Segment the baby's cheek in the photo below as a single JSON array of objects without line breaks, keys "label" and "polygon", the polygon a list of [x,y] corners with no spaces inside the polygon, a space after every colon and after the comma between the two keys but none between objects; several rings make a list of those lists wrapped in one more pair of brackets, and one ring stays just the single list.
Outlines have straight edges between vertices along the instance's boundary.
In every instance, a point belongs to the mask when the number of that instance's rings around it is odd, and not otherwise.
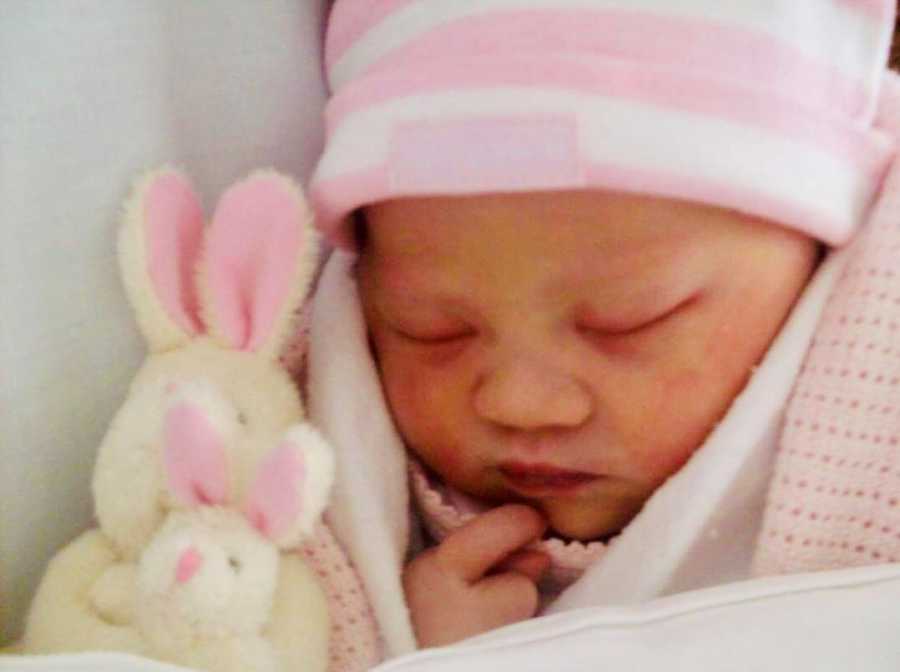
[{"label": "baby's cheek", "polygon": [[428,421],[429,415],[426,410],[431,405],[425,397],[428,393],[427,387],[421,384],[421,377],[406,368],[394,368],[383,371],[384,382],[391,410],[404,436],[411,432],[415,432],[416,428]]},{"label": "baby's cheek", "polygon": [[466,467],[464,456],[457,446],[451,443],[444,444],[440,443],[433,443],[422,449],[420,457],[428,463],[431,468],[447,481],[456,484],[466,480],[469,471]]},{"label": "baby's cheek", "polygon": [[648,458],[648,469],[655,474],[659,482],[678,471],[703,443],[717,424],[727,413],[735,397],[741,390],[754,361],[753,355],[742,348],[734,328],[724,326],[715,330],[701,347],[693,349],[682,358],[681,367],[662,375],[657,390],[655,417],[649,417],[646,424],[656,435],[655,448]]},{"label": "baby's cheek", "polygon": [[757,295],[753,287],[746,287],[720,309],[711,324],[702,352],[708,369],[715,369],[716,379],[720,386],[727,387],[736,395],[735,387],[742,387],[748,375],[764,354],[776,332],[781,319],[777,310],[773,310],[771,303]]},{"label": "baby's cheek", "polygon": [[644,408],[650,413],[643,421],[643,426],[649,430],[641,442],[644,449],[641,453],[642,469],[647,479],[657,485],[679,470],[702,443],[709,429],[713,413],[706,405],[706,399],[703,393],[703,374],[695,369],[686,369],[676,373],[663,377],[655,388],[653,403]]},{"label": "baby's cheek", "polygon": [[446,470],[458,470],[462,462],[456,444],[454,428],[461,424],[452,422],[456,414],[446,386],[440,384],[418,369],[408,368],[397,372],[390,376],[387,387],[392,411],[401,434],[408,447],[431,466],[442,473]]}]

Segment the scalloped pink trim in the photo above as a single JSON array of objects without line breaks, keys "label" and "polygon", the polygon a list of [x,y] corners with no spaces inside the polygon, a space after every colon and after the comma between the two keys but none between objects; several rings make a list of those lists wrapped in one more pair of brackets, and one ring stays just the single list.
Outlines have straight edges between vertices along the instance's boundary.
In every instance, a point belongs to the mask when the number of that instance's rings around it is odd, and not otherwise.
[{"label": "scalloped pink trim", "polygon": [[[454,491],[446,485],[438,483],[429,477],[424,468],[417,460],[409,458],[409,469],[412,492],[418,505],[422,520],[430,535],[438,542],[473,518],[488,507],[471,498]],[[558,592],[575,582],[589,566],[605,553],[608,544],[598,541],[590,542],[568,541],[558,538],[551,538],[536,542],[530,546],[548,555],[551,560],[551,567],[542,587],[547,592]]]}]

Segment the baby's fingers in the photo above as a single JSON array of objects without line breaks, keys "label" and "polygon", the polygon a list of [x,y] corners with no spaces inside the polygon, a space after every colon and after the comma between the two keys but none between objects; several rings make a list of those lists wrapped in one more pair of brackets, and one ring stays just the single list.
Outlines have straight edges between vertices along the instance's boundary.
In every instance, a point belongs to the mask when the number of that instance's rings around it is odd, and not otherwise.
[{"label": "baby's fingers", "polygon": [[515,572],[522,574],[534,582],[538,582],[549,569],[551,562],[550,558],[546,554],[539,551],[529,549],[517,552],[510,556],[499,564],[496,569],[498,573]]},{"label": "baby's fingers", "polygon": [[534,582],[529,578],[517,572],[510,572],[488,577],[479,582],[476,587],[481,601],[485,606],[481,613],[481,618],[490,621],[485,624],[484,631],[526,620],[535,615],[539,607],[539,594]]},{"label": "baby's fingers", "polygon": [[538,512],[524,505],[504,505],[480,515],[447,537],[436,550],[436,558],[440,564],[467,583],[473,583],[479,580],[499,563],[518,550],[539,538],[546,528],[546,523]]}]

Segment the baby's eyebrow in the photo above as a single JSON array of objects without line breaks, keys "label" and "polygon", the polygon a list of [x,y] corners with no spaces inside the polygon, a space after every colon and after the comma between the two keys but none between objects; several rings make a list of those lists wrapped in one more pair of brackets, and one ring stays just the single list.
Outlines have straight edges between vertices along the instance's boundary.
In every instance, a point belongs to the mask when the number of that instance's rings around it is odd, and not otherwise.
[{"label": "baby's eyebrow", "polygon": [[[543,290],[546,300],[553,301],[579,287],[601,288],[614,293],[627,289],[639,294],[645,294],[656,286],[672,283],[680,284],[678,278],[688,269],[697,266],[698,251],[702,251],[702,237],[690,235],[661,235],[657,236],[645,236],[640,240],[626,240],[623,244],[594,246],[595,254],[585,254],[557,262],[557,271]],[[465,311],[471,283],[477,281],[477,276],[461,277],[420,263],[406,264],[383,264],[376,276],[376,294],[393,306],[411,309],[440,306]]]},{"label": "baby's eyebrow", "polygon": [[580,265],[574,265],[560,274],[563,284],[574,284],[600,281],[606,283],[627,284],[652,282],[654,278],[666,277],[677,273],[679,269],[695,265],[700,247],[691,240],[682,239],[676,242],[670,241],[656,245],[635,246],[618,250],[609,254],[592,258],[585,258]]},{"label": "baby's eyebrow", "polygon": [[438,302],[452,304],[462,304],[467,292],[466,280],[461,276],[449,273],[443,273],[431,268],[412,268],[394,266],[384,269],[378,274],[376,284],[376,293],[393,301],[402,301],[407,304],[432,304]]},{"label": "baby's eyebrow", "polygon": [[376,285],[379,290],[385,290],[398,293],[409,293],[418,292],[422,286],[427,284],[432,278],[430,273],[411,269],[394,264],[384,264],[378,273]]},{"label": "baby's eyebrow", "polygon": [[445,316],[462,317],[473,309],[468,306],[462,296],[440,292],[423,292],[419,294],[401,293],[394,294],[388,293],[380,296],[375,303],[379,310],[391,312],[396,311],[406,313],[419,313],[426,312],[431,315],[438,313]]}]

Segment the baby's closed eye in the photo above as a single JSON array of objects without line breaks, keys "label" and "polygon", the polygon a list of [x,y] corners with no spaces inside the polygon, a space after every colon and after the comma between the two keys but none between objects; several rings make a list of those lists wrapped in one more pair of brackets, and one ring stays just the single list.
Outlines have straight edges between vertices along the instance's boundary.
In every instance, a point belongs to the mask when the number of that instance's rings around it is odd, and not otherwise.
[{"label": "baby's closed eye", "polygon": [[392,332],[403,340],[418,344],[438,345],[458,342],[462,340],[475,337],[477,333],[474,328],[456,326],[452,327],[400,326],[392,326]]},{"label": "baby's closed eye", "polygon": [[603,337],[619,337],[637,335],[648,331],[667,322],[672,318],[682,315],[698,302],[701,294],[698,292],[662,308],[654,306],[650,309],[631,309],[618,315],[613,311],[606,315],[601,315],[589,312],[587,317],[580,318],[577,322],[579,331],[591,335],[595,335]]}]

